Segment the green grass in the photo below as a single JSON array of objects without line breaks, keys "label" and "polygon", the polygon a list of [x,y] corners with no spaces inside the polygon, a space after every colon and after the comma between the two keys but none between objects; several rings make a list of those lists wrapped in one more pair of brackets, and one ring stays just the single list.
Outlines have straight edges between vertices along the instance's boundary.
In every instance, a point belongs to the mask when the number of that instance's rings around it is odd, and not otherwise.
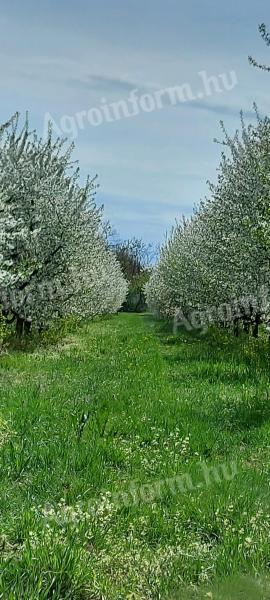
[{"label": "green grass", "polygon": [[[205,337],[182,332],[176,337],[163,325],[144,315],[123,314],[87,324],[69,335],[57,346],[10,351],[0,357],[0,450],[1,466],[0,599],[127,600],[205,598],[228,599],[235,598],[270,599],[268,579],[270,556],[269,464],[270,450],[269,350],[264,340],[235,339],[224,333],[209,332]],[[206,465],[215,469],[207,479],[203,474]],[[236,469],[234,477],[228,475],[233,461]],[[179,488],[174,483],[177,475]]]}]

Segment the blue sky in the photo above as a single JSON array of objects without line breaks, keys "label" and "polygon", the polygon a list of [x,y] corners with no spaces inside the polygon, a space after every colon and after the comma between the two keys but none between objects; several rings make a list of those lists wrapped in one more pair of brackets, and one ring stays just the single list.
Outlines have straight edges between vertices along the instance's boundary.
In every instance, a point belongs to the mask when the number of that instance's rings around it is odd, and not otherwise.
[{"label": "blue sky", "polygon": [[262,114],[269,113],[270,74],[251,68],[246,58],[251,53],[260,61],[270,63],[270,51],[258,36],[257,25],[263,21],[270,26],[269,2],[265,0],[247,0],[219,2],[212,0],[182,2],[178,0],[76,0],[48,0],[42,4],[29,0],[23,2],[2,0],[0,22],[0,55],[2,87],[0,99],[1,121],[5,121],[12,112],[29,110],[32,124],[42,133],[45,115],[49,113],[58,125],[63,115],[71,115],[99,106],[102,98],[108,103],[125,99],[133,88],[141,94],[186,83],[194,90],[198,88],[199,72],[204,71],[210,76],[235,71],[238,83],[232,89],[173,106],[169,103],[160,110],[147,113],[140,110],[139,115],[94,127],[89,123],[77,134],[75,155],[80,161],[83,175],[98,173],[100,186],[96,202],[105,204],[105,214],[123,239],[135,235],[155,243],[162,241],[177,217],[191,212],[193,207],[207,192],[207,179],[215,179],[221,147],[213,143],[213,139],[220,136],[219,120],[223,119],[230,133],[239,126],[239,110],[244,109],[248,120],[252,119],[252,105],[255,100]]}]

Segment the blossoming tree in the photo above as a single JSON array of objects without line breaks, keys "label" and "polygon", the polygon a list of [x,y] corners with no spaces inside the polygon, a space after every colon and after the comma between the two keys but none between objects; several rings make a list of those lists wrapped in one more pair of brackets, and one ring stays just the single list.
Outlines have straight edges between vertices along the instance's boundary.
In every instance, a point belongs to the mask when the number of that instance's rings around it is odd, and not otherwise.
[{"label": "blossoming tree", "polygon": [[258,117],[257,125],[246,127],[243,121],[241,132],[230,138],[223,127],[224,137],[224,147],[219,168],[217,183],[210,185],[211,196],[204,201],[196,208],[192,217],[177,226],[162,251],[159,263],[147,287],[147,296],[149,304],[163,315],[172,317],[178,309],[185,315],[190,315],[196,311],[203,313],[209,321],[227,325],[244,323],[246,330],[251,323],[257,336],[259,322],[269,322],[269,311],[268,300],[270,280],[269,262],[270,258],[270,162],[269,158],[270,138],[270,120],[266,118],[262,120]]},{"label": "blossoming tree", "polygon": [[126,297],[127,285],[119,265],[107,246],[102,220],[102,210],[97,208],[94,201],[96,184],[94,179],[88,178],[84,186],[79,183],[79,168],[71,159],[73,145],[65,149],[65,139],[53,140],[50,128],[46,139],[39,139],[35,132],[30,132],[27,118],[23,128],[19,131],[19,115],[15,114],[0,130],[0,305],[8,322],[15,322],[19,334],[33,326],[46,327],[54,318],[68,314],[84,316],[117,311]]}]

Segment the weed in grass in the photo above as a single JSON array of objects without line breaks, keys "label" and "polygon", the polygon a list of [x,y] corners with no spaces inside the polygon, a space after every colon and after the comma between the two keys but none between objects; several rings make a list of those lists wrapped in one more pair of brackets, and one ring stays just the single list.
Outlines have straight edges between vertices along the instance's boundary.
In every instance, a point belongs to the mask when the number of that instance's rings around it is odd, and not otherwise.
[{"label": "weed in grass", "polygon": [[[269,542],[270,519],[269,506],[269,352],[264,340],[235,339],[209,330],[204,337],[181,331],[173,337],[166,327],[142,315],[122,314],[112,318],[84,324],[69,332],[64,343],[39,347],[36,343],[24,350],[12,349],[0,357],[0,399],[1,555],[0,597],[14,599],[51,599],[142,600],[192,597],[235,598],[268,598]],[[154,497],[147,495],[152,484],[186,474],[194,481],[198,481],[199,465],[205,463],[208,469],[234,462],[238,465],[235,477],[214,479],[210,485],[175,494],[169,489]],[[112,502],[113,496],[128,489],[136,481],[136,490],[144,488],[145,497],[128,505]],[[93,497],[98,499],[98,510],[90,510]]]}]

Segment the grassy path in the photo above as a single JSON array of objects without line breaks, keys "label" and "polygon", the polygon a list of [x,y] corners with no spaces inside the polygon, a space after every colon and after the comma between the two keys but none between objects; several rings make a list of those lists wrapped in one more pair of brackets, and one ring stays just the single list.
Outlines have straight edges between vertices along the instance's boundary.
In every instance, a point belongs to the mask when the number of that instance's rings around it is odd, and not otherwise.
[{"label": "grassy path", "polygon": [[[247,598],[269,598],[266,575],[270,562],[269,464],[270,453],[269,432],[269,355],[261,341],[232,340],[224,335],[217,339],[212,335],[195,337],[182,333],[176,338],[143,315],[122,315],[91,323],[70,335],[60,347],[3,355],[0,360],[1,554],[0,599],[61,599],[126,600],[195,598],[199,597],[238,598],[242,589]],[[254,576],[264,573],[263,581],[256,582]],[[230,582],[220,583],[226,576]],[[247,575],[240,581],[238,574]]]}]

